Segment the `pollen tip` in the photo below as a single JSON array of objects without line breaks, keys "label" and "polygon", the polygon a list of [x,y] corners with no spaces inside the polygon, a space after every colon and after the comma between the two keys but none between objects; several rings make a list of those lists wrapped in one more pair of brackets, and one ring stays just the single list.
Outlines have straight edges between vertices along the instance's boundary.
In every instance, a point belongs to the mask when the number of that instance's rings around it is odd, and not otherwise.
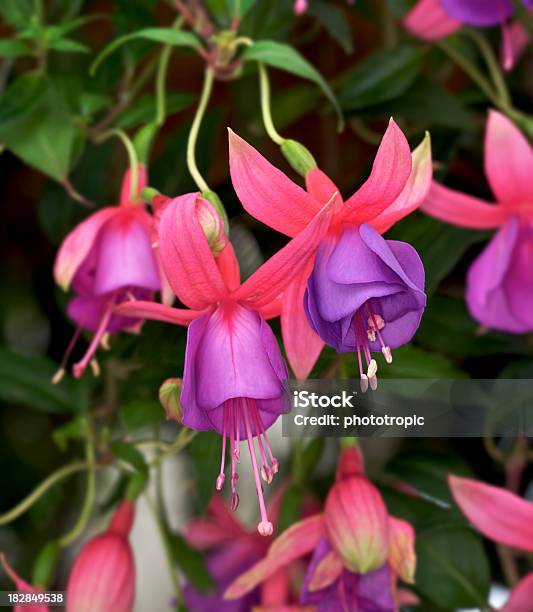
[{"label": "pollen tip", "polygon": [[72,366],[72,373],[74,377],[74,378],[79,379],[81,378],[84,372],[85,368],[82,364],[79,363]]},{"label": "pollen tip", "polygon": [[273,474],[277,474],[279,469],[279,462],[276,458],[272,458],[272,462],[271,460],[272,466],[272,470]]},{"label": "pollen tip", "polygon": [[368,389],[369,383],[368,378],[366,374],[362,374],[361,377],[360,382],[360,386],[362,393],[366,393]]},{"label": "pollen tip", "polygon": [[392,363],[393,360],[392,355],[392,351],[390,347],[388,346],[383,346],[382,349],[382,353],[385,359],[388,364]]},{"label": "pollen tip", "polygon": [[110,334],[106,332],[102,336],[101,340],[100,341],[100,345],[104,350],[109,351],[111,347],[110,346],[109,342],[110,338]]},{"label": "pollen tip", "polygon": [[268,465],[263,465],[260,471],[262,479],[268,484],[272,483],[273,477],[273,473],[271,469]]},{"label": "pollen tip", "polygon": [[273,531],[273,525],[271,522],[267,521],[261,521],[258,525],[258,532],[263,536],[268,536],[272,535]]},{"label": "pollen tip", "polygon": [[378,383],[376,375],[372,377],[370,377],[369,380],[370,386],[373,391],[377,390]]},{"label": "pollen tip", "polygon": [[369,365],[368,363],[367,375],[370,381],[375,377],[377,373],[378,367],[377,363],[375,359],[371,359]]},{"label": "pollen tip", "polygon": [[99,364],[97,360],[93,358],[90,362],[90,365],[92,372],[95,377],[99,377],[101,372]]},{"label": "pollen tip", "polygon": [[223,488],[225,480],[225,475],[222,473],[220,473],[217,478],[216,481],[216,489],[219,491]]},{"label": "pollen tip", "polygon": [[240,499],[238,494],[237,493],[233,493],[231,499],[231,509],[234,513],[236,511],[239,505],[239,503]]},{"label": "pollen tip", "polygon": [[66,372],[64,367],[62,367],[58,369],[50,381],[55,385],[60,383],[64,377]]}]

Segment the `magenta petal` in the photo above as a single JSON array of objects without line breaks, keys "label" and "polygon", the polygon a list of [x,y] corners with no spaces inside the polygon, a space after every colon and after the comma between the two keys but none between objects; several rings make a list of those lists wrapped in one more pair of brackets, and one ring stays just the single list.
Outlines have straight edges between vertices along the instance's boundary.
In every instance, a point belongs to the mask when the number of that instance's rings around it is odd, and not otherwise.
[{"label": "magenta petal", "polygon": [[230,304],[220,307],[211,314],[194,321],[189,328],[184,375],[184,385],[181,399],[184,411],[184,423],[192,428],[203,430],[213,428],[222,433],[224,411],[220,408],[227,400],[234,399],[238,402],[243,398],[255,400],[263,426],[268,428],[286,408],[285,390],[287,371],[274,335],[269,327],[256,312],[235,304]]},{"label": "magenta petal", "polygon": [[[498,231],[469,269],[467,279],[467,303],[472,316],[482,324],[494,329],[517,333],[527,331],[531,326],[519,319],[511,308],[509,298],[515,290],[518,297],[515,304],[521,313],[520,283],[528,283],[525,279],[518,278],[515,271],[511,272],[514,265],[513,254],[519,238],[519,223],[516,218],[512,218]],[[511,280],[506,279],[509,274]]]},{"label": "magenta petal", "polygon": [[532,306],[533,292],[533,225],[526,225],[520,228],[513,253],[512,262],[505,279],[504,284],[505,292],[507,296],[510,310],[516,318],[524,323],[528,331],[533,330],[533,310]]},{"label": "magenta petal", "polygon": [[514,13],[514,9],[512,0],[439,0],[442,6],[449,16],[461,22],[469,25],[485,27],[499,24],[505,21]]},{"label": "magenta petal", "polygon": [[123,288],[131,286],[154,290],[160,290],[161,284],[157,264],[148,233],[140,219],[127,209],[121,215],[117,215],[103,226],[95,246],[96,253],[94,290],[96,294],[104,294]]}]

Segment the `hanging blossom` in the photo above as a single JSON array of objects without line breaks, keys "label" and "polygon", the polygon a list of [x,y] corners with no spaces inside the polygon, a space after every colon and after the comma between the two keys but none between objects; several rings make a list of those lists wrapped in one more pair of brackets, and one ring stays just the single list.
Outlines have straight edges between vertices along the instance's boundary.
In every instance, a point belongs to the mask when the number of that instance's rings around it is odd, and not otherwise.
[{"label": "hanging blossom", "polygon": [[417,208],[427,194],[431,181],[431,152],[429,134],[411,154],[407,140],[392,118],[376,155],[370,177],[352,197],[343,202],[336,185],[320,170],[314,167],[306,175],[306,191],[293,182],[240,137],[230,131],[229,141],[231,178],[235,189],[245,209],[253,216],[269,226],[289,236],[298,236],[325,202],[332,202],[333,212],[327,234],[283,295],[281,317],[283,338],[290,364],[298,379],[306,379],[326,342],[340,352],[356,352],[362,391],[377,386],[377,363],[372,357],[371,352],[381,351],[388,363],[392,361],[392,349],[409,341],[418,327],[426,302],[423,265],[415,249],[403,242],[385,240],[380,236],[399,220]]},{"label": "hanging blossom", "polygon": [[[201,594],[191,584],[187,584],[183,590],[184,599],[188,609],[206,612],[247,612],[251,610],[267,610],[272,606],[276,606],[276,610],[285,609],[290,603],[291,590],[290,579],[286,572],[281,571],[274,575],[261,586],[251,591],[241,598],[231,601],[223,600],[223,594],[227,587],[240,575],[265,556],[271,540],[260,536],[256,531],[250,532],[230,514],[220,496],[215,494],[212,498],[205,518],[193,519],[185,526],[184,535],[189,545],[198,550],[206,552],[207,567],[215,583],[214,593]],[[276,526],[283,492],[282,488],[274,497],[268,508],[269,516]]]},{"label": "hanging blossom", "polygon": [[[461,510],[473,525],[486,537],[498,543],[531,553],[533,552],[533,504],[504,489],[466,478],[450,475],[448,479],[450,488],[454,498]],[[533,571],[524,577],[514,588],[506,604],[501,608],[501,612],[523,612],[530,609],[533,596]]]},{"label": "hanging blossom", "polygon": [[[165,288],[165,281],[162,277],[156,251],[152,248],[152,216],[144,209],[144,204],[131,197],[130,176],[129,170],[123,180],[119,206],[105,207],[92,214],[69,233],[59,249],[54,266],[54,276],[58,285],[67,292],[71,284],[75,295],[68,303],[67,314],[78,326],[66,352],[63,363],[54,380],[58,383],[65,371],[64,367],[82,329],[94,332],[93,338],[83,358],[72,367],[75,378],[80,378],[90,363],[97,374],[98,367],[94,356],[100,344],[105,345],[108,334],[116,333],[122,330],[138,331],[140,326],[138,320],[113,314],[113,306],[133,297],[146,300],[153,300],[155,292]],[[139,166],[139,191],[146,186],[146,172],[143,166]]]},{"label": "hanging blossom", "polygon": [[[72,567],[67,586],[66,612],[132,612],[135,592],[135,569],[133,556],[128,537],[134,518],[134,502],[126,500],[119,505],[114,513],[107,530],[88,541],[78,554]],[[30,585],[20,578],[9,565],[4,555],[0,555],[0,562],[20,592],[41,593],[45,590]],[[54,609],[44,605],[35,605],[31,606],[15,606],[14,612],[50,612]]]},{"label": "hanging blossom", "polygon": [[399,604],[398,579],[413,584],[416,562],[414,543],[415,535],[412,526],[405,521],[389,515],[381,495],[375,486],[365,477],[363,458],[359,448],[347,448],[342,451],[335,483],[328,493],[323,513],[309,517],[293,525],[272,543],[265,558],[234,581],[224,595],[229,600],[241,597],[303,555],[312,554],[300,596],[300,604],[314,606],[318,612],[330,610],[344,610],[348,612],[394,612]]},{"label": "hanging blossom", "polygon": [[[273,530],[264,501],[261,480],[270,483],[279,466],[269,446],[266,431],[277,419],[280,414],[290,409],[287,393],[288,374],[275,337],[265,319],[280,315],[280,306],[278,296],[301,270],[327,230],[331,208],[326,205],[299,235],[264,264],[241,285],[238,264],[232,247],[224,233],[222,221],[212,206],[196,192],[167,201],[160,215],[159,244],[163,268],[176,295],[190,310],[173,308],[140,300],[119,305],[114,311],[121,316],[160,320],[180,325],[189,325],[181,397],[184,425],[198,431],[215,430],[222,435],[221,467],[216,483],[217,490],[221,490],[225,481],[225,458],[228,439],[230,448],[232,508],[236,509],[239,502],[237,491],[237,465],[240,460],[240,441],[247,442],[253,469],[261,516],[258,528],[261,535],[270,535]],[[259,453],[260,463],[256,458],[256,449]]]},{"label": "hanging blossom", "polygon": [[497,233],[470,267],[467,277],[466,300],[472,316],[482,324],[490,328],[515,333],[525,333],[533,330],[533,312],[531,308],[533,287],[533,150],[526,139],[511,121],[497,111],[491,111],[488,118],[485,140],[485,173],[497,201],[495,205],[445,187],[434,181],[421,210],[434,217],[464,227],[480,229],[498,228]]},{"label": "hanging blossom", "polygon": [[[447,37],[461,28],[463,24],[480,27],[488,27],[500,25],[502,29],[501,63],[505,70],[510,70],[518,58],[527,47],[529,40],[529,36],[526,29],[517,21],[509,22],[514,13],[513,0],[419,0],[415,6],[410,10],[404,19],[404,26],[414,35],[428,41],[437,40]],[[533,0],[521,0],[528,9],[533,9]]]}]

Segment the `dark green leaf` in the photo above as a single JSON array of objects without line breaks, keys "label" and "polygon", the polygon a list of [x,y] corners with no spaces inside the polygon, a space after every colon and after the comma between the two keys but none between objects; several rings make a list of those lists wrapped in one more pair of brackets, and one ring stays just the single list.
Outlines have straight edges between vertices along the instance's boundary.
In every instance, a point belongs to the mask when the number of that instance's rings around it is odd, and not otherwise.
[{"label": "dark green leaf", "polygon": [[[156,110],[156,102],[154,96],[146,95],[139,98],[134,104],[121,114],[117,122],[117,127],[124,129],[128,129],[147,122],[154,118]],[[172,92],[167,95],[166,101],[167,107],[167,115],[176,113],[189,107],[193,102],[195,98],[193,95],[185,92]]]},{"label": "dark green leaf", "polygon": [[91,53],[91,49],[85,45],[77,41],[67,38],[60,38],[49,43],[49,48],[59,51],[71,53]]},{"label": "dark green leaf", "polygon": [[113,441],[110,446],[113,453],[117,458],[128,464],[137,471],[144,475],[148,474],[148,467],[141,452],[133,445],[120,441]]},{"label": "dark green leaf", "polygon": [[302,488],[295,486],[290,486],[284,494],[281,505],[277,529],[277,533],[279,534],[299,520],[301,516]]},{"label": "dark green leaf", "polygon": [[338,116],[339,126],[342,126],[343,120],[342,112],[330,86],[321,74],[295,49],[288,45],[274,41],[268,40],[262,40],[254,42],[252,46],[248,47],[243,55],[244,61],[258,61],[291,73],[314,82],[319,86],[324,94],[330,101],[336,111]]},{"label": "dark green leaf", "polygon": [[33,5],[32,0],[2,0],[0,3],[0,15],[8,24],[17,29],[21,29],[27,26],[28,23],[32,17],[33,11]]},{"label": "dark green leaf", "polygon": [[56,365],[52,361],[42,357],[32,357],[14,353],[4,348],[0,348],[0,398],[5,401],[51,413],[65,413],[83,411],[86,406],[86,392],[87,388],[83,383],[79,383],[67,378],[57,385],[53,385],[51,381],[57,369]]},{"label": "dark green leaf", "polygon": [[319,0],[313,0],[308,10],[309,14],[317,18],[318,20],[333,38],[336,40],[346,53],[351,54],[353,51],[353,41],[349,25],[344,13],[341,9],[330,3]]},{"label": "dark green leaf", "polygon": [[101,62],[122,45],[133,40],[137,40],[142,39],[182,47],[187,47],[195,49],[200,48],[201,45],[199,40],[193,33],[167,28],[148,28],[127,34],[116,39],[102,50],[91,66],[90,70],[91,74],[94,74]]},{"label": "dark green leaf", "polygon": [[136,399],[121,406],[121,415],[123,424],[126,430],[131,431],[161,423],[164,418],[164,412],[159,403],[154,399],[144,400]]},{"label": "dark green leaf", "polygon": [[26,42],[22,40],[12,39],[0,39],[0,57],[18,57],[31,54],[32,50],[30,46]]},{"label": "dark green leaf", "polygon": [[451,361],[441,354],[434,352],[429,352],[420,348],[410,345],[405,345],[393,351],[393,364],[382,363],[380,366],[380,376],[386,378],[448,378],[452,379],[465,378],[466,374],[454,366]]},{"label": "dark green leaf", "polygon": [[202,554],[188,545],[184,538],[178,534],[168,533],[168,538],[173,559],[182,571],[185,576],[199,591],[204,592],[209,591],[213,586],[213,580],[207,568]]},{"label": "dark green leaf", "polygon": [[220,468],[221,439],[219,433],[211,432],[202,432],[195,436],[188,447],[189,452],[194,466],[196,487],[196,505],[198,513],[203,514],[205,511],[213,493],[217,476]]},{"label": "dark green leaf", "polygon": [[52,432],[52,437],[55,443],[62,452],[66,451],[69,440],[81,440],[86,437],[87,429],[87,424],[84,417],[79,416]]},{"label": "dark green leaf", "polygon": [[339,101],[343,110],[352,111],[361,109],[399,97],[411,86],[420,71],[423,53],[420,49],[405,45],[394,49],[377,51],[368,56],[343,78],[343,84],[339,93]]}]

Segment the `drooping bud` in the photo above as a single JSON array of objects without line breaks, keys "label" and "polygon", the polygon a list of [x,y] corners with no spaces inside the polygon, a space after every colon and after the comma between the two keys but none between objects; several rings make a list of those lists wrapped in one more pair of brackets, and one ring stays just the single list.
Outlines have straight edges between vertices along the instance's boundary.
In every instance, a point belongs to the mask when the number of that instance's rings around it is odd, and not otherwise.
[{"label": "drooping bud", "polygon": [[[0,563],[9,577],[13,582],[19,592],[30,593],[37,593],[42,592],[38,589],[29,584],[17,575],[15,571],[11,567],[5,558],[4,554],[0,553]],[[42,605],[15,605],[13,608],[13,612],[49,612],[48,606]]]},{"label": "drooping bud", "polygon": [[67,605],[66,612],[130,612],[133,608],[135,589],[135,569],[132,551],[128,539],[134,516],[134,504],[130,501],[124,501],[119,506],[112,519],[107,531],[86,543],[78,555],[72,568],[67,587]]},{"label": "drooping bud", "polygon": [[290,139],[286,139],[280,146],[282,153],[288,162],[295,171],[302,176],[305,177],[309,171],[317,167],[314,157],[306,147],[297,141]]},{"label": "drooping bud", "polygon": [[405,582],[410,583],[414,583],[414,579],[416,567],[415,538],[415,533],[413,527],[407,521],[389,516],[389,562],[394,572]]},{"label": "drooping bud", "polygon": [[337,480],[348,478],[355,476],[363,476],[365,472],[364,458],[361,450],[359,446],[349,446],[342,449],[338,464],[336,476]]},{"label": "drooping bud", "polygon": [[353,476],[337,481],[330,491],[326,501],[324,517],[326,530],[330,543],[342,560],[346,568],[350,571],[365,574],[381,567],[387,561],[389,542],[389,531],[388,514],[381,495],[375,486],[363,476]]},{"label": "drooping bud", "polygon": [[159,399],[167,415],[167,420],[174,420],[181,424],[183,412],[181,405],[180,400],[182,385],[182,379],[178,378],[169,378],[162,383],[159,389]]},{"label": "drooping bud", "polygon": [[225,231],[223,220],[210,202],[202,198],[198,198],[197,205],[197,216],[203,231],[207,239],[210,249],[216,257],[227,246],[227,237]]}]

